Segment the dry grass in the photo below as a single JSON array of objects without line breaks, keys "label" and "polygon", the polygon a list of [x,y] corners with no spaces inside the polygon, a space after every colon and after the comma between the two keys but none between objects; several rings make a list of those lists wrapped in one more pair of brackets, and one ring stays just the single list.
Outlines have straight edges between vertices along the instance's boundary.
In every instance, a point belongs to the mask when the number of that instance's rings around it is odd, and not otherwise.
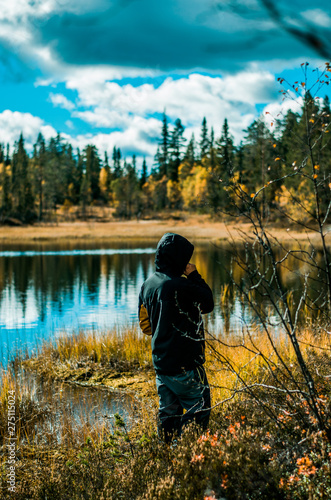
[{"label": "dry grass", "polygon": [[77,334],[69,336],[60,336],[52,342],[43,344],[40,350],[40,357],[49,359],[56,358],[61,362],[72,360],[79,360],[86,357],[98,363],[103,364],[113,362],[121,363],[122,362],[132,363],[141,368],[151,364],[150,339],[140,333],[137,328],[116,328],[110,332],[82,331]]},{"label": "dry grass", "polygon": [[[294,350],[289,339],[283,333],[273,332],[269,336],[258,327],[236,334],[210,336],[207,343],[206,367],[210,384],[214,387],[213,392],[213,399],[215,403],[219,402],[231,396],[234,391],[245,384],[249,385],[259,381],[263,378],[268,378],[270,371],[281,373],[283,369],[282,360],[291,369],[294,377],[298,377],[299,368]],[[316,376],[316,369],[319,377],[326,377],[331,374],[331,362],[329,362],[329,356],[331,352],[331,336],[324,328],[314,332],[311,328],[303,328],[298,335],[298,339],[302,354],[307,363],[312,369],[313,376]],[[315,359],[319,359],[319,365],[311,366]],[[243,382],[239,382],[238,375]]]},{"label": "dry grass", "polygon": [[[114,384],[114,373],[121,384],[124,389],[129,376],[128,388],[142,390],[142,395],[150,397],[154,387],[149,386],[149,391],[145,392],[146,388],[132,383],[133,377],[142,375],[145,382],[154,380],[151,355],[150,337],[144,335],[135,328],[119,328],[109,332],[80,332],[71,336],[60,336],[53,341],[42,345],[36,357],[31,358],[22,364],[48,378],[56,378],[62,380],[84,380],[84,383],[109,385]],[[207,334],[206,361],[206,369],[210,383],[213,388],[213,401],[217,403],[231,396],[238,388],[239,376],[243,383],[250,384],[260,379],[264,372],[267,377],[270,370],[282,372],[282,359],[286,365],[291,367],[295,377],[298,370],[297,362],[294,351],[288,338],[283,334],[276,331],[268,335],[258,327],[236,333],[212,335]],[[331,351],[331,337],[324,328],[315,333],[311,328],[303,328],[298,337],[302,353],[309,364],[314,358],[325,359]],[[328,376],[329,363],[321,365],[319,375]]]},{"label": "dry grass", "polygon": [[[64,242],[81,240],[86,241],[103,241],[126,240],[131,241],[135,239],[156,241],[166,232],[176,232],[196,242],[201,241],[223,241],[229,239],[229,231],[234,239],[241,240],[243,234],[252,234],[252,227],[248,224],[239,222],[235,224],[221,220],[213,220],[207,215],[194,215],[182,213],[174,219],[169,213],[168,218],[162,219],[120,221],[108,219],[101,223],[96,220],[86,221],[43,223],[25,227],[0,227],[0,242],[4,244],[22,243],[29,244],[36,242]],[[284,228],[277,228],[273,232],[280,241],[291,241],[295,238],[301,241],[310,241],[314,244],[319,245],[318,233],[313,232],[309,233],[293,231],[289,232]]]},{"label": "dry grass", "polygon": [[[119,417],[114,428],[107,422],[98,427],[87,421],[75,424],[63,405],[63,413],[57,427],[60,439],[54,440],[47,423],[51,421],[55,425],[54,415],[57,405],[56,401],[36,405],[30,388],[19,383],[17,362],[16,374],[12,371],[4,373],[0,397],[1,428],[5,428],[7,395],[10,388],[15,387],[20,422],[17,471],[18,483],[16,498],[76,500],[81,499],[152,499],[196,500],[205,498],[250,499],[285,498],[301,500],[320,498],[328,499],[331,492],[331,447],[324,434],[320,433],[313,422],[304,428],[293,416],[281,414],[278,422],[274,422],[249,393],[241,393],[213,410],[210,425],[210,432],[198,438],[195,433],[188,432],[178,442],[176,447],[169,447],[162,444],[155,433],[157,408],[155,399],[146,398],[137,386],[135,390],[141,403],[136,411],[137,423],[128,431]],[[55,343],[42,346],[37,359],[29,362],[37,369],[51,377],[59,376],[64,365],[71,375],[83,367],[87,373],[92,366],[93,374],[86,377],[86,384],[105,372],[106,367],[121,374],[144,372],[152,380],[149,338],[128,329],[105,333],[82,332],[76,336],[58,338]],[[229,336],[221,335],[209,341],[206,366],[213,391],[214,404],[231,396],[238,387],[238,372],[246,384],[257,382],[269,383],[272,379],[268,365],[280,370],[279,363],[267,337],[257,330]],[[331,392],[327,378],[331,372],[329,333],[308,328],[301,332],[299,340],[307,363],[313,372],[328,413]],[[275,333],[273,340],[284,361],[295,370],[296,362],[288,343],[281,335]],[[41,444],[35,431],[35,422],[49,433]],[[2,468],[2,482],[6,478]],[[3,451],[2,464],[6,460]]]}]

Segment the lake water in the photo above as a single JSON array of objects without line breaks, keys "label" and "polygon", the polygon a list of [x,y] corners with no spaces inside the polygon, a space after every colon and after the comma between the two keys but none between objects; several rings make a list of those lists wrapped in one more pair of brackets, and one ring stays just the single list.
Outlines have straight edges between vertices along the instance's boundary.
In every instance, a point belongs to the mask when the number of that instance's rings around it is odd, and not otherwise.
[{"label": "lake water", "polygon": [[[21,370],[17,375],[17,379],[21,386],[29,396],[29,400],[38,404],[39,408],[48,409],[47,418],[37,421],[34,427],[34,443],[45,444],[63,442],[63,435],[68,424],[78,435],[82,435],[83,429],[93,429],[100,433],[107,428],[109,432],[113,432],[115,428],[114,414],[119,413],[129,429],[137,420],[140,403],[134,393],[101,386],[91,386],[72,384],[55,380],[44,380],[29,371]],[[20,442],[26,442],[26,435],[20,435]]]},{"label": "lake water", "polygon": [[[69,334],[80,329],[103,331],[119,325],[137,324],[137,299],[142,282],[154,271],[154,257],[157,241],[153,242],[136,241],[131,243],[111,243],[99,242],[69,243],[65,245],[41,244],[25,247],[21,245],[0,248],[0,335],[1,357],[3,364],[19,348],[32,350],[45,339],[65,332]],[[213,291],[215,300],[215,310],[206,319],[207,327],[215,330],[224,329],[228,331],[235,330],[244,322],[253,321],[252,312],[235,296],[221,305],[221,298],[224,287],[230,280],[230,271],[239,280],[242,272],[232,261],[231,253],[226,245],[219,247],[212,244],[197,244],[192,260]],[[284,274],[283,279],[286,286],[294,290],[298,289],[299,277],[298,272]]]}]

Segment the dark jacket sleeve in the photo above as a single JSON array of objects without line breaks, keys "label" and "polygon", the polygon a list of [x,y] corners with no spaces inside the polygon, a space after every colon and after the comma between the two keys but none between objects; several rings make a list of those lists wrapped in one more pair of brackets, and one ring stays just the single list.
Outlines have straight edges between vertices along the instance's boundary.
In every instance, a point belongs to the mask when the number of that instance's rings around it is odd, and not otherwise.
[{"label": "dark jacket sleeve", "polygon": [[214,310],[214,303],[212,291],[208,285],[203,279],[196,269],[188,275],[187,280],[187,288],[188,298],[199,305],[202,313],[204,314],[209,313]]}]

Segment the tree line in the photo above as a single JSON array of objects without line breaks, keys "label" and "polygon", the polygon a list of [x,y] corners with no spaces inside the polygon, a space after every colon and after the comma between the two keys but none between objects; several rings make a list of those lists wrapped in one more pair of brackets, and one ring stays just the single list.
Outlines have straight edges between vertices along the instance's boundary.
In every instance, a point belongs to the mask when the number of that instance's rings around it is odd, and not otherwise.
[{"label": "tree line", "polygon": [[[196,139],[193,134],[188,142],[184,135],[184,127],[179,117],[172,126],[164,112],[159,141],[153,166],[148,168],[145,158],[138,169],[136,155],[129,160],[123,157],[121,150],[115,146],[110,159],[105,151],[103,159],[95,146],[90,144],[82,151],[74,151],[72,145],[64,141],[60,134],[46,142],[40,132],[31,155],[27,154],[22,133],[11,154],[9,146],[0,145],[0,217],[2,221],[15,218],[27,223],[43,219],[46,214],[60,206],[68,207],[80,205],[84,214],[86,207],[94,205],[115,207],[115,216],[126,218],[139,217],[152,212],[168,209],[187,210],[215,215],[241,209],[233,199],[233,185],[239,186],[241,192],[253,197],[260,190],[259,204],[263,216],[281,217],[284,206],[292,203],[294,211],[301,204],[306,205],[305,216],[309,218],[309,206],[313,201],[317,180],[321,195],[321,209],[327,208],[330,197],[331,145],[329,138],[330,104],[327,95],[320,104],[306,91],[300,114],[289,110],[284,117],[277,119],[268,127],[263,119],[257,119],[245,131],[245,138],[239,145],[235,145],[227,119],[223,123],[219,137],[215,137],[213,128],[209,128],[205,117],[202,121],[200,136]],[[307,152],[314,142],[315,165],[310,165],[311,160]],[[298,168],[303,169],[312,169],[313,175],[295,175]]]}]

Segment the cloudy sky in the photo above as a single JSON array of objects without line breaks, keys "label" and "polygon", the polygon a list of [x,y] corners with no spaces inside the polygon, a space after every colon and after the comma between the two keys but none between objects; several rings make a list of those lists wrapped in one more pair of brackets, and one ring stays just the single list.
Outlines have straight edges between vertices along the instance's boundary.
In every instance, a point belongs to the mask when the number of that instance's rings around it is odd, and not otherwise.
[{"label": "cloudy sky", "polygon": [[[160,133],[162,114],[165,109],[171,123],[180,117],[186,129],[185,134],[188,139],[193,131],[199,139],[201,120],[205,117],[218,136],[226,116],[236,143],[244,137],[243,130],[267,110],[278,113],[280,104],[278,76],[292,81],[302,80],[301,62],[310,61],[310,67],[320,66],[331,52],[331,9],[327,0],[291,0],[274,0],[277,11],[273,16],[265,6],[265,0],[2,0],[0,14],[0,142],[13,144],[22,130],[30,151],[39,131],[48,139],[58,132],[75,146],[81,148],[90,143],[96,144],[102,156],[106,149],[110,155],[115,144],[128,159],[134,152],[140,158],[146,156],[150,167]],[[295,101],[285,105],[295,107]]]}]

